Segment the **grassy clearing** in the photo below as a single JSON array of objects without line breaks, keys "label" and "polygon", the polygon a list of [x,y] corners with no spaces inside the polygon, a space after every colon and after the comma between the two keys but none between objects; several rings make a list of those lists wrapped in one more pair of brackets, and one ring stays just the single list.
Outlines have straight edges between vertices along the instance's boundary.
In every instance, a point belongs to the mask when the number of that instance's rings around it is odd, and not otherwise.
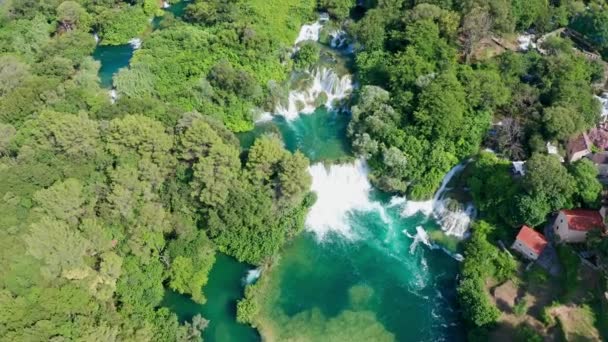
[{"label": "grassy clearing", "polygon": [[562,244],[557,247],[558,256],[562,267],[562,287],[564,290],[564,299],[569,299],[576,293],[580,284],[579,270],[580,270],[581,261],[579,257],[570,246],[564,245]]},{"label": "grassy clearing", "polygon": [[588,305],[578,306],[570,306],[562,305],[552,309],[550,313],[556,317],[565,339],[569,341],[601,341],[599,333],[595,326],[595,322],[596,318],[594,313]]}]

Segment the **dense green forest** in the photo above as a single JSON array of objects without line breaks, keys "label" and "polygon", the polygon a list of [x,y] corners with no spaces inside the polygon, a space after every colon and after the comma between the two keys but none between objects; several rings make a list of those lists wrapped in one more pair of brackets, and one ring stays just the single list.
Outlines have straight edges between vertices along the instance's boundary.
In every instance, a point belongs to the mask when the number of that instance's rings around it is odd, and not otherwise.
[{"label": "dense green forest", "polygon": [[596,124],[600,104],[592,97],[591,82],[601,79],[603,70],[600,64],[591,62],[573,52],[570,43],[559,38],[547,41],[548,56],[533,52],[525,54],[509,52],[488,60],[473,60],[480,43],[490,37],[530,28],[543,32],[552,30],[584,10],[583,4],[575,1],[562,1],[560,6],[549,5],[544,1],[423,1],[411,8],[399,1],[381,1],[350,29],[361,49],[357,54],[356,67],[363,87],[353,109],[353,118],[349,131],[353,139],[353,146],[360,154],[368,158],[373,169],[372,180],[381,189],[409,194],[414,199],[428,198],[432,195],[449,169],[467,157],[476,153],[494,117],[513,122],[515,132],[498,131],[498,151],[508,158],[523,160],[532,153],[542,151],[545,141],[564,140]]},{"label": "dense green forest", "polygon": [[[301,22],[313,14],[314,3],[297,1],[195,1],[189,5],[182,21],[167,14],[158,30],[150,28],[149,19],[162,13],[160,1],[33,1],[9,0],[2,5],[0,28],[0,224],[2,232],[0,259],[0,339],[13,341],[70,340],[198,340],[207,322],[199,316],[181,326],[174,314],[159,306],[166,286],[201,303],[207,300],[201,291],[218,250],[255,265],[275,254],[283,243],[302,228],[304,215],[314,198],[307,194],[310,182],[305,156],[287,152],[278,138],[269,136],[258,139],[248,152],[242,152],[233,132],[252,127],[253,109],[272,102],[271,90],[287,76],[290,66],[281,62]],[[129,69],[123,69],[114,79],[120,100],[112,106],[106,89],[100,88],[97,74],[100,64],[91,57],[95,44],[94,31],[103,45],[124,44],[137,35],[145,38]]]},{"label": "dense green forest", "polygon": [[[514,277],[517,266],[513,258],[497,247],[496,240],[512,241],[521,225],[539,226],[545,222],[549,214],[564,208],[598,208],[602,186],[597,179],[598,171],[588,159],[566,164],[547,152],[547,141],[557,146],[562,156],[569,139],[595,126],[599,122],[600,104],[591,85],[604,81],[604,63],[579,53],[571,40],[554,35],[542,42],[539,50],[511,51],[484,55],[490,42],[531,30],[539,36],[562,27],[571,27],[592,44],[586,48],[594,49],[605,57],[608,34],[608,12],[603,1],[515,1],[499,0],[483,1],[467,0],[387,1],[377,2],[361,19],[347,26],[357,46],[356,67],[361,87],[354,101],[349,132],[354,150],[369,161],[371,181],[382,190],[405,194],[411,199],[427,199],[433,196],[445,174],[458,163],[470,160],[465,184],[482,219],[472,226],[472,236],[465,244],[464,261],[458,290],[464,318],[468,323],[471,340],[486,340],[501,312],[490,302],[485,285],[487,278],[500,283]],[[524,177],[513,177],[511,161],[526,160]],[[478,154],[483,145],[492,151]]]},{"label": "dense green forest", "polygon": [[[234,133],[252,130],[258,113],[271,110],[287,96],[290,71],[310,67],[319,59],[319,46],[304,43],[294,55],[291,47],[302,23],[317,20],[316,11],[325,11],[348,32],[356,53],[352,64],[359,87],[353,99],[348,133],[354,152],[369,161],[371,182],[381,190],[415,199],[430,199],[450,169],[473,156],[466,184],[483,220],[474,224],[472,237],[467,243],[458,291],[464,317],[479,339],[500,315],[488,300],[483,287],[484,278],[508,279],[517,265],[491,242],[514,233],[513,227],[542,224],[550,213],[563,208],[598,207],[601,188],[594,166],[586,160],[567,165],[545,152],[548,141],[562,148],[568,139],[597,125],[600,108],[591,85],[603,79],[604,66],[574,51],[572,41],[555,36],[542,43],[545,53],[508,51],[485,58],[480,52],[485,41],[532,29],[541,34],[566,26],[578,31],[604,57],[608,56],[608,13],[602,1],[488,0],[370,0],[357,4],[355,0],[193,0],[180,18],[162,10],[162,0],[6,0],[0,3],[0,231],[0,341],[76,340],[197,341],[208,322],[200,315],[180,325],[175,314],[159,305],[167,287],[200,303],[207,301],[202,291],[218,251],[257,266],[277,255],[284,244],[302,230],[307,211],[315,201],[305,155],[286,151],[280,138],[271,134],[258,138],[249,150],[242,150]],[[100,63],[91,57],[96,46],[128,44],[135,37],[144,41],[128,65],[114,76],[115,104],[99,82]],[[510,160],[527,160],[526,175],[516,180],[511,176]],[[240,303],[240,316],[250,315],[249,301]],[[495,151],[478,153],[482,144]]]}]

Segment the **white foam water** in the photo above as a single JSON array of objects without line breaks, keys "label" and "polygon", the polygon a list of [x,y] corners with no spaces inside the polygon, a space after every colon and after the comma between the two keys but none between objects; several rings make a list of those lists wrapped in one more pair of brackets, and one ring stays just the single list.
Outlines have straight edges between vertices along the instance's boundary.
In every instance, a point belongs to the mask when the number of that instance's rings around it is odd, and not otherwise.
[{"label": "white foam water", "polygon": [[261,275],[261,269],[259,268],[255,268],[257,269],[253,269],[249,270],[243,279],[244,286],[245,285],[253,284]]},{"label": "white foam water", "polygon": [[142,44],[142,40],[139,38],[133,38],[128,41],[128,42],[132,47],[135,51],[136,50],[140,48]]},{"label": "white foam water", "polygon": [[427,216],[434,216],[440,225],[443,231],[448,235],[454,236],[458,238],[464,238],[466,235],[471,222],[476,214],[474,206],[470,203],[466,205],[465,209],[450,210],[448,207],[448,202],[445,197],[447,186],[454,176],[462,171],[468,162],[465,162],[457,165],[448,172],[442,181],[441,185],[435,194],[432,200],[426,201],[407,201],[402,211],[402,216],[408,217],[417,213],[421,213]]},{"label": "white foam water", "polygon": [[312,24],[306,24],[302,26],[294,44],[296,45],[301,42],[306,41],[318,41],[319,39],[320,32],[323,27],[323,23],[320,20]]},{"label": "white foam water", "polygon": [[438,248],[436,245],[431,242],[429,237],[426,231],[422,226],[417,226],[416,229],[416,235],[412,236],[407,231],[403,231],[406,235],[414,240],[410,246],[410,254],[413,254],[420,243],[422,243],[428,247],[432,249],[434,249]]},{"label": "white foam water", "polygon": [[427,201],[405,201],[402,212],[402,216],[407,217],[413,216],[418,213],[428,216],[433,213],[433,209],[434,203],[432,199]]},{"label": "white foam water", "polygon": [[349,214],[355,211],[378,211],[383,221],[388,220],[381,204],[370,200],[369,195],[372,187],[367,177],[368,169],[366,162],[360,159],[352,163],[327,166],[320,163],[312,165],[309,169],[312,179],[311,190],[317,193],[317,201],[310,210],[306,219],[306,229],[315,233],[318,238],[322,240],[329,232],[334,232],[348,238],[355,238],[348,222]]},{"label": "white foam water", "polygon": [[162,8],[167,9],[171,7],[171,6],[167,1],[163,1],[162,4]]},{"label": "white foam water", "polygon": [[406,203],[406,199],[405,197],[397,196],[393,196],[390,201],[388,207],[402,206],[403,205]]},{"label": "white foam water", "polygon": [[300,90],[294,90],[290,91],[286,105],[280,104],[275,108],[275,113],[283,116],[288,120],[296,119],[301,114],[308,114],[313,113],[318,106],[318,101],[321,96],[326,96],[326,100],[324,104],[328,109],[332,109],[337,101],[345,99],[352,93],[353,87],[352,77],[348,74],[340,77],[332,69],[322,67],[314,69],[310,74],[311,82],[310,87]]},{"label": "white foam water", "polygon": [[517,41],[519,45],[519,49],[522,51],[526,51],[530,49],[530,48],[535,49],[536,49],[536,44],[534,41],[536,37],[532,34],[523,34],[519,36],[518,35]]},{"label": "white foam water", "polygon": [[96,33],[94,33],[93,36],[96,44],[99,44],[100,40],[100,38],[98,34]]},{"label": "white foam water", "polygon": [[340,30],[335,30],[333,31],[329,34],[331,38],[330,42],[330,46],[335,49],[341,49],[345,47],[347,42],[347,34],[344,30],[338,29]]},{"label": "white foam water", "polygon": [[257,116],[256,119],[254,121],[255,124],[267,122],[273,120],[273,115],[269,112],[260,112],[255,115]]},{"label": "white foam water", "polygon": [[111,104],[115,104],[117,99],[118,99],[118,94],[116,90],[117,89],[111,89],[109,92]]},{"label": "white foam water", "polygon": [[601,96],[594,95],[596,99],[601,103],[600,119],[603,123],[604,122],[608,119],[608,93],[605,92],[601,94]]}]

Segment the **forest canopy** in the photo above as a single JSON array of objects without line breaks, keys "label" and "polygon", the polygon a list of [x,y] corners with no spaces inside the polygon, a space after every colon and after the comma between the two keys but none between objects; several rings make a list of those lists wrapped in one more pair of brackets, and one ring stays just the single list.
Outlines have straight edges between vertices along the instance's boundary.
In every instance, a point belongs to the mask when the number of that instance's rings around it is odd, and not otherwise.
[{"label": "forest canopy", "polygon": [[[253,110],[268,102],[269,86],[284,79],[289,66],[280,64],[284,47],[291,45],[300,22],[312,15],[315,2],[287,1],[192,1],[181,19],[161,10],[159,1],[29,1],[7,0],[0,7],[0,228],[4,237],[0,240],[0,339],[15,341],[50,340],[151,340],[174,341],[199,340],[208,321],[198,315],[185,324],[160,304],[168,288],[203,304],[207,299],[202,291],[218,251],[255,265],[278,253],[283,243],[302,229],[304,213],[315,200],[309,193],[308,160],[301,154],[286,151],[277,136],[263,136],[247,151],[242,151],[233,132],[252,128]],[[95,33],[101,46],[125,44],[136,36],[144,41],[127,68],[122,69],[113,80],[120,99],[114,104],[98,79],[100,64],[91,57],[96,46]],[[281,19],[270,19],[268,7],[282,11]],[[150,20],[164,14],[160,27],[151,27]]]}]

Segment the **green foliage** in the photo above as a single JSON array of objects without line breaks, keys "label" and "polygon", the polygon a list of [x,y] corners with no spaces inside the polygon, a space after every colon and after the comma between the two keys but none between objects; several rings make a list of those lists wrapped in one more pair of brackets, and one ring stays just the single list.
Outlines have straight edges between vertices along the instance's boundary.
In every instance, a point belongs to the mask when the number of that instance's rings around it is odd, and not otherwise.
[{"label": "green foliage", "polygon": [[161,7],[162,2],[154,0],[143,0],[143,9],[145,13],[149,16],[162,16],[163,14]]},{"label": "green foliage", "polygon": [[169,286],[174,290],[180,293],[186,293],[191,295],[193,300],[201,304],[207,301],[202,293],[202,289],[207,282],[209,273],[215,261],[215,248],[203,232],[193,233],[194,238],[184,234],[179,238],[171,242],[169,246],[169,255],[172,261]]},{"label": "green foliage", "polygon": [[494,323],[499,317],[499,310],[491,304],[486,291],[483,286],[483,282],[479,279],[471,279],[462,279],[458,287],[458,293],[460,302],[463,307],[465,317],[477,326],[482,326]]},{"label": "green foliage", "polygon": [[[276,252],[283,242],[301,229],[306,210],[313,203],[306,193],[310,184],[306,159],[300,154],[293,155],[282,149],[279,139],[268,137],[261,139],[251,150],[248,163],[241,166],[235,136],[218,121],[195,113],[185,114],[175,129],[168,129],[153,119],[139,115],[127,115],[101,125],[85,116],[45,111],[38,116],[28,120],[16,130],[13,126],[4,124],[3,156],[0,211],[6,242],[13,245],[0,255],[3,300],[12,307],[14,301],[23,301],[28,291],[46,291],[49,281],[54,285],[47,291],[75,289],[84,304],[64,300],[65,306],[52,313],[54,324],[63,325],[61,336],[73,338],[98,334],[106,328],[128,339],[134,333],[144,340],[157,336],[197,336],[198,328],[178,326],[176,317],[158,309],[164,293],[164,283],[179,292],[189,294],[198,302],[205,302],[202,291],[215,258],[216,242],[219,248],[248,260],[259,260]],[[230,179],[227,198],[238,203],[212,208],[206,200],[195,206],[200,198],[216,199],[218,184],[228,174],[218,173],[218,179],[201,172],[222,163],[228,157],[236,176]],[[30,336],[49,336],[52,332],[18,328],[44,315],[37,305],[46,305],[33,298],[25,310],[39,315],[19,314],[23,319],[13,320],[11,332],[2,331],[2,338],[21,338],[14,331]],[[107,311],[85,311],[74,325],[64,312],[79,312],[76,305],[86,305]],[[212,218],[215,212],[231,219],[219,227]],[[94,317],[103,317],[105,323],[100,327],[91,322]],[[207,237],[217,230],[223,231],[212,243]],[[243,222],[242,226],[231,224],[237,215]],[[12,316],[1,316],[2,324],[8,324]],[[199,225],[208,228],[207,233],[197,229]],[[191,189],[197,188],[197,195],[193,199]],[[211,163],[207,169],[197,166]],[[205,183],[205,189],[194,186]]]},{"label": "green foliage", "polygon": [[253,325],[258,314],[260,310],[259,303],[261,292],[261,286],[263,286],[263,282],[256,282],[258,283],[246,285],[244,298],[238,301],[237,306],[237,321],[241,323]]},{"label": "green foliage", "polygon": [[467,184],[470,189],[475,205],[484,215],[486,219],[492,222],[501,222],[501,221],[517,224],[513,217],[513,200],[515,195],[521,191],[517,183],[514,182],[511,173],[511,164],[506,160],[498,158],[495,154],[482,152],[473,163],[470,175],[467,179]]},{"label": "green foliage", "polygon": [[579,15],[575,17],[571,24],[573,28],[582,34],[596,47],[605,54],[605,50],[608,46],[608,15],[603,7],[598,4],[594,4],[589,7]]},{"label": "green foliage", "polygon": [[319,0],[318,3],[319,8],[324,10],[328,12],[332,16],[339,20],[345,19],[349,14],[350,9],[356,5],[356,1],[352,0]]},{"label": "green foliage", "polygon": [[568,171],[555,156],[536,154],[525,163],[526,174],[523,180],[524,186],[530,196],[535,200],[533,206],[528,208],[535,209],[540,205],[544,209],[549,209],[544,213],[547,214],[551,211],[572,207],[572,198],[576,190],[576,181],[568,172]]},{"label": "green foliage", "polygon": [[120,8],[106,9],[101,12],[96,20],[99,28],[99,35],[101,39],[101,44],[108,45],[115,45],[126,44],[129,40],[138,36],[144,32],[148,24],[148,17],[142,7],[125,5],[127,6]]},{"label": "green foliage", "polygon": [[579,286],[579,271],[581,262],[580,258],[576,252],[569,246],[562,244],[560,244],[557,249],[557,253],[559,258],[559,261],[562,267],[562,277],[563,287],[566,291],[564,295],[567,297],[572,294],[575,293]]},{"label": "green foliage", "polygon": [[247,162],[240,178],[232,181],[226,202],[209,209],[207,225],[210,236],[222,251],[234,256],[239,260],[259,265],[266,257],[274,255],[288,237],[302,230],[304,214],[311,203],[305,195],[311,180],[306,170],[308,162],[300,153],[292,154],[285,151],[277,137],[267,136],[258,139],[250,150]]},{"label": "green foliage", "polygon": [[[0,305],[7,309],[0,313],[0,340],[30,341],[47,340],[96,340],[153,341],[199,340],[208,321],[198,315],[180,326],[176,316],[160,306],[166,286],[203,304],[206,299],[202,291],[218,250],[226,251],[244,260],[259,261],[277,252],[283,243],[302,229],[306,212],[314,200],[309,194],[308,162],[302,154],[286,152],[277,138],[262,138],[247,155],[242,155],[233,132],[251,128],[251,108],[263,106],[269,80],[283,81],[288,71],[281,63],[282,49],[291,45],[301,22],[313,11],[314,1],[269,1],[233,2],[235,13],[218,17],[210,27],[175,21],[146,35],[146,42],[127,69],[120,70],[113,81],[121,98],[112,106],[106,90],[99,87],[98,72],[101,65],[90,57],[96,45],[90,31],[98,32],[104,44],[124,44],[149,28],[148,18],[159,14],[160,1],[6,1],[2,6],[0,32],[0,232]],[[197,108],[205,114],[183,113]],[[276,6],[277,12],[267,11],[267,6]]]},{"label": "green foliage", "polygon": [[576,182],[576,189],[577,196],[584,205],[587,206],[593,207],[597,206],[602,189],[602,185],[598,180],[598,173],[597,169],[590,160],[582,159],[573,164],[570,171]]},{"label": "green foliage", "polygon": [[[204,25],[193,25],[182,23],[175,23],[161,30],[156,30],[147,37],[144,45],[133,58],[129,69],[122,70],[115,78],[115,85],[120,95],[139,100],[156,99],[179,109],[177,116],[167,117],[167,113],[157,119],[172,125],[178,120],[181,113],[194,110],[219,119],[233,132],[249,131],[253,126],[252,112],[254,108],[269,107],[272,103],[269,87],[286,79],[288,68],[280,61],[285,58],[284,52],[292,45],[300,24],[313,12],[314,1],[274,1],[196,1],[188,6],[185,18]],[[130,28],[131,35],[139,31]]]},{"label": "green foliage", "polygon": [[521,323],[517,328],[516,341],[527,342],[540,342],[544,341],[543,335],[542,335],[533,328],[528,325],[524,323]]},{"label": "green foliage", "polygon": [[521,316],[525,315],[528,309],[528,304],[526,300],[524,299],[522,299],[518,301],[513,308],[513,312],[514,312],[516,316]]},{"label": "green foliage", "polygon": [[63,1],[57,8],[57,19],[62,29],[68,31],[76,28],[84,31],[88,31],[90,24],[91,19],[89,15],[83,7],[78,3],[74,1]]},{"label": "green foliage", "polygon": [[301,45],[296,53],[295,52],[294,58],[295,64],[297,68],[305,69],[315,65],[319,59],[320,49],[317,43],[311,42],[306,42]]},{"label": "green foliage", "polygon": [[462,266],[462,278],[457,288],[459,300],[463,308],[465,318],[476,326],[481,327],[489,325],[495,322],[499,316],[499,312],[497,308],[493,306],[488,297],[489,295],[485,286],[485,280],[490,277],[494,277],[500,281],[504,281],[510,278],[514,275],[517,265],[514,259],[506,253],[499,250],[487,240],[487,236],[495,229],[491,225],[484,221],[477,221],[472,228],[473,232],[470,240],[466,242],[465,249],[465,259]]},{"label": "green foliage", "polygon": [[[369,10],[363,19],[356,24],[352,31],[363,47],[356,61],[364,85],[353,107],[353,118],[348,130],[355,152],[369,159],[372,170],[370,177],[376,186],[389,192],[407,193],[411,199],[425,199],[431,197],[438,187],[444,175],[461,160],[476,151],[490,123],[492,112],[509,101],[511,93],[496,69],[458,65],[455,48],[450,44],[457,30],[458,14],[433,5],[421,4],[406,10],[407,15],[400,22],[396,16],[398,4],[383,3],[376,8]],[[365,83],[385,88],[373,87]]]}]

